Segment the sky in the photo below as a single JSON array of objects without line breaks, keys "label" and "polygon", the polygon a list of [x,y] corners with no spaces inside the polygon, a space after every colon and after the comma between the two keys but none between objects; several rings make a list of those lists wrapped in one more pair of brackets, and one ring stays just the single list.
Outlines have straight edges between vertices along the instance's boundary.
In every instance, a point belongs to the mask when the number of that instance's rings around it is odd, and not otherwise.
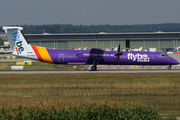
[{"label": "sky", "polygon": [[62,24],[85,25],[103,25],[107,24],[112,25],[123,25],[146,24],[150,24],[173,23],[180,23],[180,0],[0,0],[0,26],[13,25],[22,25],[26,24],[29,25],[58,24]]}]

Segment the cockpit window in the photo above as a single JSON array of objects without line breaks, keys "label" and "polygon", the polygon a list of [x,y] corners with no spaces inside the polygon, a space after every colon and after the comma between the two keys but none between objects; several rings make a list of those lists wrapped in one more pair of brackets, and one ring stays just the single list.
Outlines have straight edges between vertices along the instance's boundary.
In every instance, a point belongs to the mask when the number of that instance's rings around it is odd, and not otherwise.
[{"label": "cockpit window", "polygon": [[161,54],[161,57],[169,57],[169,55],[165,54]]}]

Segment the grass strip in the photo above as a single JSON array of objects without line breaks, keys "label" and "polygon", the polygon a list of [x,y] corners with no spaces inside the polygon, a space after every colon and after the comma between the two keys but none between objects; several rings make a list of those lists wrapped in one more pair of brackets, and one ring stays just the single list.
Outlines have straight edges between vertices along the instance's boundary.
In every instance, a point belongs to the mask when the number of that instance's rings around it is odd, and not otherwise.
[{"label": "grass strip", "polygon": [[180,74],[178,73],[126,73],[120,73],[122,74],[116,73],[103,73],[95,74],[91,73],[83,74],[70,74],[66,73],[68,74],[32,74],[34,75],[28,74],[10,74],[12,75],[1,74],[0,81],[0,87],[4,89],[5,88],[102,88],[100,89],[107,88],[121,88],[138,89],[145,88],[150,90],[151,89],[161,88],[166,89],[166,88],[173,89],[179,89],[180,87]]},{"label": "grass strip", "polygon": [[[32,62],[32,65],[28,65],[26,64],[22,66],[24,66],[24,70],[87,70],[87,69],[89,65],[66,65],[52,64],[41,62]],[[0,71],[7,71],[11,70],[11,66],[17,66],[16,63],[17,62],[1,62],[0,64],[1,68],[0,66]],[[77,66],[77,68],[73,68],[73,66]]]}]

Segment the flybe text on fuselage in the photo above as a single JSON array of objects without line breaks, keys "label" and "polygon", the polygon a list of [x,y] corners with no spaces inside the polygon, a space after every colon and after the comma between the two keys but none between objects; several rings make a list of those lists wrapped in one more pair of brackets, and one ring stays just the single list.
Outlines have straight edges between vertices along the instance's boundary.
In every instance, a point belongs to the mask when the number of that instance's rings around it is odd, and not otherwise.
[{"label": "flybe text on fuselage", "polygon": [[137,62],[150,62],[150,59],[147,54],[142,54],[136,53],[138,54],[128,53],[127,56],[128,56],[128,60],[136,61],[137,59]]},{"label": "flybe text on fuselage", "polygon": [[15,41],[14,46],[16,50],[17,54],[22,54],[20,53],[25,50],[24,49],[22,46],[22,41],[20,39],[20,33],[19,32],[15,32],[14,34],[13,32],[13,41]]},{"label": "flybe text on fuselage", "polygon": [[83,56],[114,56],[114,54],[97,54],[93,53],[95,54],[83,53]]}]

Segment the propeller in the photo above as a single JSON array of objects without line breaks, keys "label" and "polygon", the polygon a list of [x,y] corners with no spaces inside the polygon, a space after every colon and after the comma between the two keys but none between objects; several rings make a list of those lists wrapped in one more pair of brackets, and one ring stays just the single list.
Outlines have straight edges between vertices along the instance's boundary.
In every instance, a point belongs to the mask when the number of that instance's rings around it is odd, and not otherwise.
[{"label": "propeller", "polygon": [[117,58],[118,65],[119,63],[119,56],[123,55],[123,54],[120,50],[120,44],[119,44],[117,52],[118,60]]}]

